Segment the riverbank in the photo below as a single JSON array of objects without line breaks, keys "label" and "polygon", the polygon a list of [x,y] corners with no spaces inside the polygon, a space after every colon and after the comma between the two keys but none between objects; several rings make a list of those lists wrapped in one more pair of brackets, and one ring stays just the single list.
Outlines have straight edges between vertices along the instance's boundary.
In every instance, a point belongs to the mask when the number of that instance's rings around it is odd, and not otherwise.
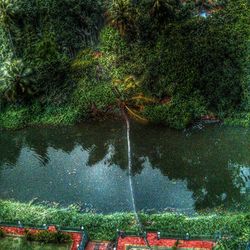
[{"label": "riverbank", "polygon": [[[91,112],[87,113],[83,113],[77,109],[75,109],[71,106],[56,107],[52,107],[42,108],[34,106],[28,107],[23,106],[21,107],[11,107],[6,109],[0,113],[0,129],[14,129],[12,130],[20,129],[25,127],[40,126],[61,126],[74,125],[82,121],[94,119],[98,119],[100,120],[104,118],[104,113],[103,116],[101,110],[99,115],[91,118]],[[107,118],[108,117],[112,117],[113,120],[115,117],[119,117],[114,113],[112,114],[105,114]]]},{"label": "riverbank", "polygon": [[[71,105],[59,107],[50,107],[42,108],[36,105],[30,106],[10,107],[5,109],[0,112],[0,129],[8,129],[17,130],[25,127],[42,126],[63,126],[76,125],[77,123],[95,120],[113,120],[122,119],[117,108],[110,104],[109,106],[104,109],[94,110],[83,110],[75,108]],[[160,124],[177,129],[183,129],[188,126],[193,125],[191,124],[198,121],[205,122],[221,122],[230,126],[250,127],[250,113],[246,112],[240,112],[238,113],[226,118],[213,115],[204,115],[200,114],[185,122],[183,119],[176,117],[172,120],[172,124],[176,124],[176,126],[170,126],[172,125],[164,122],[164,112],[161,120],[153,116],[152,117],[148,116],[148,122],[156,124]]]},{"label": "riverbank", "polygon": [[[32,106],[10,107],[4,110],[0,114],[0,129],[14,129],[12,130],[20,129],[25,127],[40,126],[61,126],[76,125],[77,123],[96,120],[106,120],[108,119],[113,120],[122,119],[118,107],[114,107],[113,102],[112,104],[105,106],[101,109],[94,108],[90,108],[87,110],[83,110],[76,107],[75,108],[71,105],[59,107],[47,107],[43,108],[36,106]],[[202,120],[201,114],[197,115],[194,119],[190,120],[191,119],[186,120],[181,118],[176,117],[176,119],[172,121],[175,125],[168,124],[164,122],[165,117],[159,118],[159,116],[155,117],[154,118],[154,114],[149,113],[147,118],[144,117],[145,121],[157,124],[161,124],[178,129],[183,129],[199,118]]]},{"label": "riverbank", "polygon": [[[79,213],[76,207],[72,206],[67,209],[60,209],[57,207],[47,207],[39,205],[35,205],[11,201],[6,201],[0,200],[0,221],[20,221],[25,224],[39,225],[48,224],[52,224],[64,226],[76,227],[83,226],[89,233],[90,239],[95,240],[115,240],[117,229],[128,231],[138,232],[138,228],[133,213],[118,213],[107,215],[88,213]],[[149,214],[140,214],[140,218],[145,230],[160,230],[171,233],[184,233],[188,232],[192,235],[213,235],[218,230],[228,233],[235,237],[231,240],[231,244],[237,244],[248,240],[250,236],[249,227],[250,229],[250,213],[238,213],[209,214],[195,217],[188,217],[181,215],[169,213]]]}]

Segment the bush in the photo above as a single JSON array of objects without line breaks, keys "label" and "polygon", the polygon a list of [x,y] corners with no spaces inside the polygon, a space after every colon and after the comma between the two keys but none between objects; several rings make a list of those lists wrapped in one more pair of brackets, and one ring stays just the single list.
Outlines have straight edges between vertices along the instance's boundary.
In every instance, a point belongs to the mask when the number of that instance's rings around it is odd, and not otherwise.
[{"label": "bush", "polygon": [[22,128],[29,125],[69,125],[74,124],[80,120],[80,111],[76,108],[70,105],[66,106],[53,106],[43,107],[34,103],[33,106],[29,107],[21,106],[14,107],[10,107],[4,110],[0,114],[0,127],[8,129],[17,129]]},{"label": "bush", "polygon": [[99,112],[103,112],[109,107],[113,105],[116,101],[115,97],[113,93],[111,83],[105,73],[105,69],[104,69],[99,61],[99,56],[102,57],[102,54],[99,52],[91,50],[85,50],[80,52],[76,59],[72,64],[72,75],[76,82],[76,87],[71,98],[71,102],[73,106],[79,109],[82,117],[87,118],[91,114],[94,109]]},{"label": "bush", "polygon": [[0,239],[5,237],[5,233],[0,227]]},{"label": "bush", "polygon": [[45,243],[57,243],[55,244],[67,243],[71,241],[71,236],[68,234],[60,232],[51,232],[47,230],[36,233],[31,233],[30,231],[26,231],[25,234],[25,239],[28,241],[35,241]]},{"label": "bush", "polygon": [[37,113],[33,113],[31,122],[29,123],[32,125],[70,125],[74,124],[78,122],[80,118],[79,110],[76,108],[70,105],[66,106],[51,106],[45,107],[42,111]]},{"label": "bush", "polygon": [[5,111],[0,112],[0,127],[6,128],[9,129],[13,129],[21,128],[25,126],[29,123],[30,118],[29,109],[26,107],[19,107],[11,106],[4,110]]},{"label": "bush", "polygon": [[25,66],[23,62],[20,60],[8,60],[3,63],[3,66],[4,67],[0,68],[0,94],[2,94],[2,98],[6,99],[9,102],[14,102],[22,100],[26,100],[34,94],[36,90],[35,89],[35,85],[34,87],[35,80],[32,76],[33,74],[31,69]]},{"label": "bush", "polygon": [[227,125],[236,126],[249,127],[250,125],[250,112],[239,112],[235,114],[233,114],[229,117],[227,117],[224,121],[225,124]]},{"label": "bush", "polygon": [[192,122],[197,119],[200,119],[202,115],[206,114],[206,108],[204,100],[200,97],[199,99],[197,96],[182,97],[180,96],[174,96],[172,100],[167,104],[163,104],[151,106],[146,106],[144,113],[147,118],[153,122],[158,123],[164,124],[168,126],[173,128],[182,129],[188,126]]},{"label": "bush", "polygon": [[[158,31],[151,40],[148,36],[146,40],[135,39],[125,40],[114,28],[106,27],[101,34],[101,50],[104,54],[100,61],[113,80],[120,80],[129,74],[137,77],[141,83],[141,88],[145,95],[163,99],[171,96],[173,101],[170,105],[159,105],[146,107],[145,113],[151,121],[164,123],[175,128],[183,128],[199,117],[208,110],[224,118],[229,117],[240,110],[243,112],[249,109],[249,69],[250,65],[248,61],[250,29],[247,21],[250,15],[249,6],[245,0],[238,0],[233,2],[229,2],[222,8],[205,19],[197,16],[190,16],[180,20],[170,21],[162,27],[158,27]],[[152,30],[153,23],[145,22],[144,30]],[[138,8],[148,8],[143,1]],[[148,15],[144,12],[145,21]]]}]

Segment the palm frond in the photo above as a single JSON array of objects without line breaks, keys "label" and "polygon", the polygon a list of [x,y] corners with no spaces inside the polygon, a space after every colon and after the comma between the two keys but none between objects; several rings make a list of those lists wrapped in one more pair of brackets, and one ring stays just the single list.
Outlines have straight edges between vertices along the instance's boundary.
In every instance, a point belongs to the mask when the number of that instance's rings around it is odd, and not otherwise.
[{"label": "palm frond", "polygon": [[128,107],[128,106],[125,105],[125,107],[128,113],[131,117],[139,122],[144,123],[148,123],[148,120],[140,115],[137,111],[133,109]]}]

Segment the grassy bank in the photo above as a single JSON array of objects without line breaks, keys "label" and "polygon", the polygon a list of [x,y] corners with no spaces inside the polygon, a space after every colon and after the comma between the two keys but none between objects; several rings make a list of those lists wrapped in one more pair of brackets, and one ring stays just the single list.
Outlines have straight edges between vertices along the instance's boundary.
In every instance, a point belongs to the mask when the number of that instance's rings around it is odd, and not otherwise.
[{"label": "grassy bank", "polygon": [[[38,108],[34,105],[30,107],[25,106],[17,107],[10,107],[1,112],[0,113],[0,129],[20,129],[25,127],[34,126],[63,126],[74,125],[78,123],[86,121],[86,120],[115,119],[119,118],[120,114],[120,110],[115,106],[114,102],[111,103],[113,104],[106,109],[102,109],[96,110],[96,113],[94,115],[91,109],[82,110],[76,107],[75,108],[71,105],[66,105],[59,107],[54,106],[42,108]],[[183,112],[183,118],[179,120],[169,116],[165,112],[164,107],[158,105],[158,111],[155,113],[151,113],[151,109],[147,109],[145,113],[149,116],[151,116],[151,122],[156,124],[159,123],[164,123],[163,120],[171,120],[173,127],[178,129],[182,129],[187,126],[187,122],[190,126],[190,113]],[[217,117],[226,125],[231,126],[250,127],[250,112],[241,112],[243,113],[238,113],[224,119],[223,117]],[[197,121],[201,119],[201,114],[194,116],[192,121]]]},{"label": "grassy bank", "polygon": [[34,105],[30,107],[25,106],[15,107],[13,106],[6,109],[0,113],[0,129],[18,129],[31,126],[57,126],[74,125],[80,122],[93,119],[94,120],[96,119],[101,120],[99,119],[115,118],[119,116],[116,109],[114,109],[107,111],[103,109],[99,109],[94,115],[90,109],[81,110],[80,108],[74,107],[71,105],[66,105],[57,107],[55,106],[39,107]]},{"label": "grassy bank", "polygon": [[64,107],[49,107],[41,109],[37,109],[36,107],[29,107],[24,106],[20,107],[10,107],[6,109],[0,113],[0,128],[7,129],[18,129],[23,128],[29,126],[34,126],[53,125],[53,126],[62,125],[60,126],[76,124],[81,118],[79,113],[77,110],[70,107],[62,106]]},{"label": "grassy bank", "polygon": [[[60,209],[56,207],[48,207],[9,201],[0,201],[0,221],[20,221],[25,224],[39,225],[46,224],[55,224],[63,226],[71,226],[76,227],[83,225],[89,233],[91,239],[100,240],[114,240],[116,236],[116,230],[119,229],[129,231],[137,231],[137,226],[135,220],[134,215],[130,213],[118,213],[109,215],[105,215],[88,213],[80,213],[75,206],[67,209]],[[179,215],[168,213],[161,213],[159,214],[140,214],[141,221],[146,230],[158,230],[173,233],[182,234],[188,232],[192,235],[213,235],[217,229],[218,230],[234,235],[234,239],[227,243],[234,248],[240,242],[244,242],[248,240],[250,236],[250,214],[246,213],[214,214],[195,217],[190,218],[183,215]]]}]

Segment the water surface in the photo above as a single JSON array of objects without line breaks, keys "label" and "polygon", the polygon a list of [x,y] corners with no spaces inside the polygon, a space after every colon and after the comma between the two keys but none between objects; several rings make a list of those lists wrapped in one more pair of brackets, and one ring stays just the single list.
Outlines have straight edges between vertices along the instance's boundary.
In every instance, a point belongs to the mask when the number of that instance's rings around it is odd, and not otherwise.
[{"label": "water surface", "polygon": [[[130,192],[127,165],[127,148],[125,123],[117,122],[97,122],[70,127],[54,128],[29,128],[18,131],[0,131],[0,199],[13,199],[24,202],[33,200],[38,203],[60,204],[62,206],[67,206],[71,204],[78,204],[83,211],[93,211],[106,213],[126,211],[132,211],[133,207]],[[172,130],[164,127],[150,125],[146,126],[132,123],[131,132],[132,172],[136,206],[138,210],[151,211],[173,211],[191,214],[203,210],[218,208],[229,210],[234,209],[238,210],[247,209],[249,204],[250,172],[250,129],[227,127],[219,125],[199,126],[183,131]]]}]

